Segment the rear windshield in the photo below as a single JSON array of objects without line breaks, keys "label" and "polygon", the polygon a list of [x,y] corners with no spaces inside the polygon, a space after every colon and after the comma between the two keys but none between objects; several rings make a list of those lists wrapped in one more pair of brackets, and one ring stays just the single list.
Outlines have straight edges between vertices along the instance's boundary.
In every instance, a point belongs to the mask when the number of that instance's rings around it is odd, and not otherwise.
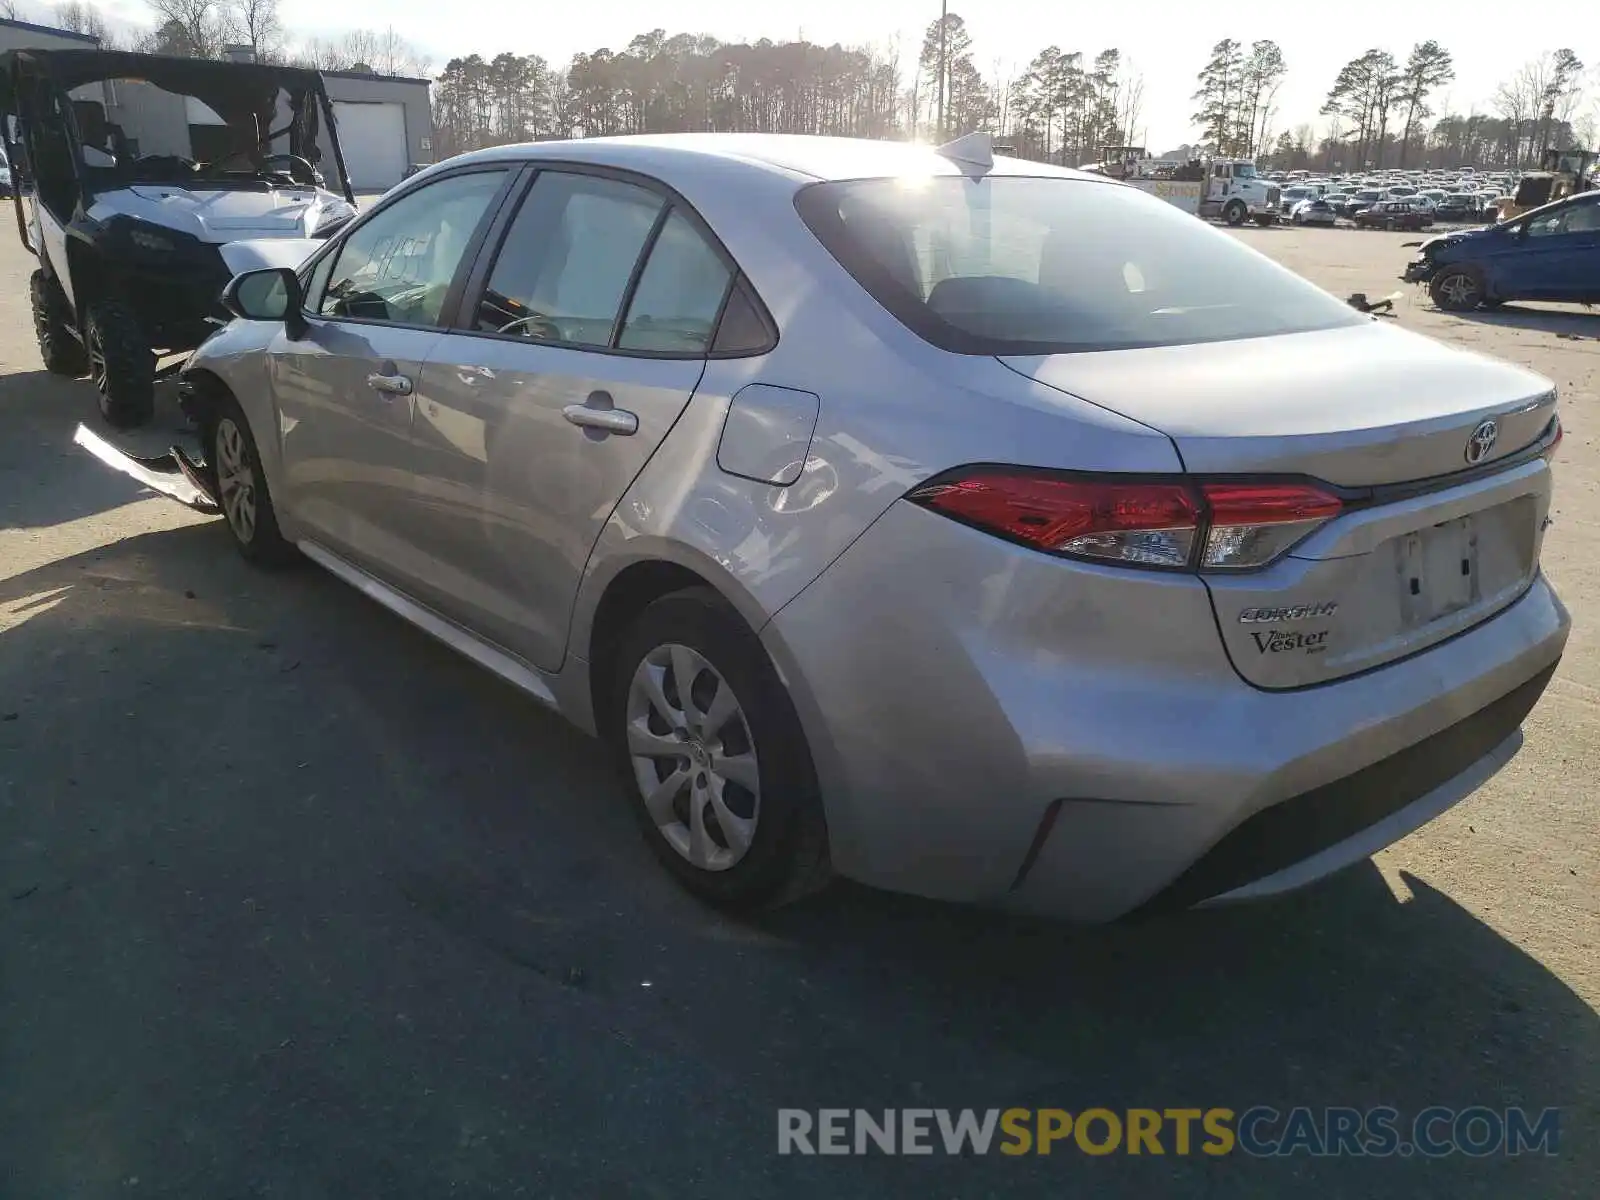
[{"label": "rear windshield", "polygon": [[809,227],[864,288],[914,332],[943,349],[972,354],[1038,354],[1161,346],[1268,336],[1349,325],[1362,321],[1349,307],[1231,237],[1164,201],[1129,186],[1067,178],[942,176],[821,183],[801,190],[795,204]]}]

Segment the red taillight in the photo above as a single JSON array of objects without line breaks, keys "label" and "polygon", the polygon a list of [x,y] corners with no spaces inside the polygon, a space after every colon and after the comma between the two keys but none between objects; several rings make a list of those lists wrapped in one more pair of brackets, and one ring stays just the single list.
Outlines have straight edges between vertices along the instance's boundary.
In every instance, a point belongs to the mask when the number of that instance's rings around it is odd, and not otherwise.
[{"label": "red taillight", "polygon": [[[1156,567],[1243,570],[1266,565],[1342,509],[1340,498],[1311,484],[1127,480],[1116,477],[1082,477],[995,468],[974,468],[924,484],[909,494],[910,500],[968,524],[1042,550],[1107,562]],[[1203,529],[1206,535],[1197,553],[1196,545]]]},{"label": "red taillight", "polygon": [[1181,567],[1188,564],[1200,518],[1192,490],[1184,482],[1154,483],[1075,478],[981,469],[919,487],[908,497],[918,503],[965,522],[1043,550],[1155,566]]}]

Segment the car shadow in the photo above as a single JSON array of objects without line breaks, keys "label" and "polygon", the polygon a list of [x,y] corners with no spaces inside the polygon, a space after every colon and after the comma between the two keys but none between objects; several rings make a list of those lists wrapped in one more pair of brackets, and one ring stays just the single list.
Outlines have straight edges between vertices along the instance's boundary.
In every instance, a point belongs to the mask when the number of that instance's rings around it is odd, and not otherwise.
[{"label": "car shadow", "polygon": [[[520,695],[314,568],[266,574],[245,566],[212,523],[142,535],[0,581],[0,1152],[16,1195],[158,1194],[428,1197],[503,1194],[640,1197],[1217,1196],[1480,1197],[1586,1195],[1600,1170],[1594,1134],[1600,1017],[1557,976],[1446,895],[1411,877],[1403,901],[1370,865],[1278,902],[1091,930],[883,894],[849,884],[757,921],[735,921],[685,898],[650,856],[598,746]],[[1389,1105],[1410,1116],[1428,1105],[1562,1107],[1565,1124],[1557,1157],[1268,1160],[1192,1155],[1092,1158],[1063,1143],[1050,1158],[796,1158],[776,1155],[779,1107],[1202,1107]]]},{"label": "car shadow", "polygon": [[1600,340],[1600,310],[1581,311],[1575,308],[1551,308],[1533,307],[1522,304],[1508,304],[1498,308],[1449,313],[1454,317],[1480,324],[1506,326],[1553,333],[1560,337]]},{"label": "car shadow", "polygon": [[158,385],[155,419],[143,429],[123,432],[108,430],[99,416],[95,392],[88,380],[68,379],[39,370],[0,375],[0,424],[7,433],[0,440],[0,528],[46,528],[109,510],[154,493],[96,461],[71,441],[80,421],[137,454],[162,454],[171,446],[171,433],[184,423],[176,401],[176,387],[168,381]]}]

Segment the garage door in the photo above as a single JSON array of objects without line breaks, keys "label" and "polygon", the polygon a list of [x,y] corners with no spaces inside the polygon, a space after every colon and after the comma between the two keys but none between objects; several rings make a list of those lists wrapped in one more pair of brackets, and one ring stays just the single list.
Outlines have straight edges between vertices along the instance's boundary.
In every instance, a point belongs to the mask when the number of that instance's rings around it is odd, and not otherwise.
[{"label": "garage door", "polygon": [[401,180],[408,164],[408,152],[403,105],[390,103],[335,102],[333,106],[337,124],[340,143],[352,186],[358,189],[386,189]]}]

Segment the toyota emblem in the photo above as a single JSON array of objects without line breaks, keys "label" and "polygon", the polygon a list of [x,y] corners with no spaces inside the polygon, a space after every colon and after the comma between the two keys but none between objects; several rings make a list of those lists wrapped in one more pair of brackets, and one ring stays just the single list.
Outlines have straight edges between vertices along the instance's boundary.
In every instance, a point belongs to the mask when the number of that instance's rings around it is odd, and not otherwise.
[{"label": "toyota emblem", "polygon": [[1486,420],[1477,426],[1469,437],[1465,450],[1466,463],[1474,465],[1483,462],[1492,452],[1498,437],[1498,426],[1495,420]]}]

